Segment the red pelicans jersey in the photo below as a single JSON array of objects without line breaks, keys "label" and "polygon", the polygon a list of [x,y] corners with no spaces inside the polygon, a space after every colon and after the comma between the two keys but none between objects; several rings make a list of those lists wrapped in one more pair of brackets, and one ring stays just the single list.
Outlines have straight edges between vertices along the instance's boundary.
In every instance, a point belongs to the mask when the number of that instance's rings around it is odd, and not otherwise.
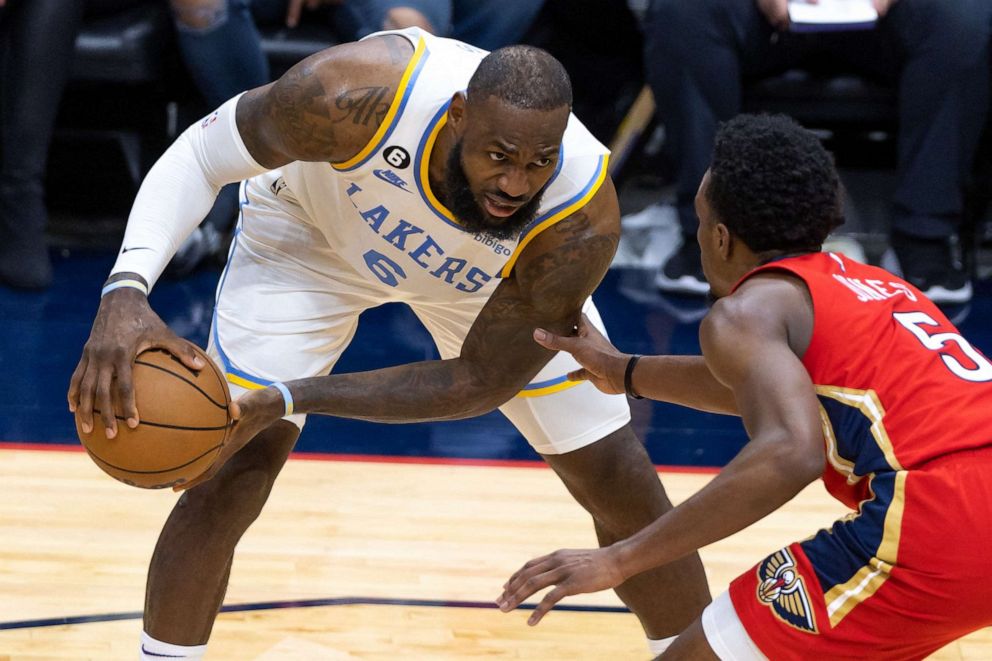
[{"label": "red pelicans jersey", "polygon": [[817,253],[778,260],[760,267],[747,275],[776,270],[790,272],[805,281],[813,301],[815,319],[811,342],[802,360],[816,388],[820,402],[828,464],[823,478],[830,493],[853,508],[869,496],[865,477],[876,472],[913,470],[934,458],[961,450],[992,446],[992,363],[960,334],[940,310],[912,285],[884,270],[852,261],[836,253]]},{"label": "red pelicans jersey", "polygon": [[992,491],[987,480],[992,461],[992,363],[961,336],[939,309],[910,284],[879,268],[863,265],[833,253],[818,253],[780,259],[747,273],[742,282],[758,273],[787,271],[805,282],[815,308],[812,338],[802,359],[818,395],[827,462],[823,478],[829,492],[856,511],[809,538],[773,553],[730,584],[733,607],[750,637],[767,658],[778,660],[824,658],[919,659],[970,631],[992,624],[992,577],[988,573],[988,549],[992,541]]}]

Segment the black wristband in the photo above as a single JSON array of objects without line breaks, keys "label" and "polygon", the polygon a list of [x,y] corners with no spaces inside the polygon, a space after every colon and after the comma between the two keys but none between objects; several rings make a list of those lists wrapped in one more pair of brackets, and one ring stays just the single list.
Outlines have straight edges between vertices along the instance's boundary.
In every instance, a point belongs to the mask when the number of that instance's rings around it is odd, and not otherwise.
[{"label": "black wristband", "polygon": [[634,368],[639,360],[642,356],[639,354],[633,354],[628,361],[625,371],[624,378],[624,388],[627,395],[632,398],[637,399],[643,399],[643,396],[637,394],[632,387],[632,376]]}]

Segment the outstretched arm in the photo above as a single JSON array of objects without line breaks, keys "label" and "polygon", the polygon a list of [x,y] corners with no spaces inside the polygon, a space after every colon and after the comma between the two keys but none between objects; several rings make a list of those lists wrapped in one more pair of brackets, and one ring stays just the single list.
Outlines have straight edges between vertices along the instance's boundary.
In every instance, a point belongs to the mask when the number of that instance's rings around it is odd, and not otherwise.
[{"label": "outstretched arm", "polygon": [[543,367],[554,354],[531,341],[532,328],[542,325],[563,333],[570,332],[579,321],[582,305],[605,275],[619,238],[615,233],[603,232],[617,203],[609,181],[586,207],[541,234],[523,251],[512,276],[501,282],[471,327],[458,358],[409,364],[370,372],[319,377],[292,382],[290,386],[300,411],[388,422],[405,422],[464,418],[487,413],[516,395]]},{"label": "outstretched arm", "polygon": [[609,588],[646,569],[661,566],[744,528],[785,504],[822,472],[824,453],[816,395],[806,370],[789,343],[786,316],[806,303],[791,285],[780,287],[781,283],[754,282],[744,286],[756,295],[763,287],[768,296],[753,296],[748,306],[736,295],[717,304],[702,325],[701,338],[706,363],[713,375],[735,393],[750,441],[720,474],[690,499],[672,509],[633,537],[600,550],[560,551],[531,561],[511,577],[497,603],[508,612],[537,591],[555,584],[528,621],[534,625],[564,596]]},{"label": "outstretched arm", "polygon": [[[582,305],[601,280],[611,262],[619,237],[619,213],[613,185],[608,179],[586,206],[537,236],[521,253],[512,275],[499,284],[470,329],[458,358],[420,362],[371,371],[287,381],[297,411],[392,423],[459,419],[487,413],[515,396],[555,354],[532,341],[533,327],[542,326],[564,334],[574,328],[580,319]],[[232,414],[239,420],[218,461],[204,477],[183,487],[188,488],[211,477],[225,461],[259,432],[284,415],[283,395],[272,387],[245,395],[232,406]]]},{"label": "outstretched arm", "polygon": [[[133,206],[120,255],[109,279],[112,283],[123,279],[137,284],[148,292],[178,247],[207,213],[221,186],[297,160],[324,161],[346,160],[363,148],[375,132],[394,93],[413,48],[405,38],[392,36],[337,47],[314,55],[294,67],[278,81],[233,99],[185,131],[157,162],[144,181]],[[99,414],[109,439],[118,431],[112,401],[120,401],[129,426],[137,426],[139,419],[132,388],[131,364],[135,356],[148,347],[163,347],[181,359],[190,369],[199,369],[193,350],[160,320],[140,290],[128,285],[105,294],[79,364],[73,374],[67,396],[70,409],[78,412],[84,431],[92,430],[94,411]]]},{"label": "outstretched arm", "polygon": [[[678,356],[659,355],[640,357],[631,373],[631,391],[645,398],[677,404],[701,410],[718,413],[737,414],[737,408],[732,391],[713,377],[702,356]],[[563,336],[540,328],[534,331],[534,340],[546,348],[569,352],[583,368],[568,374],[570,380],[588,380],[606,394],[623,394],[626,390],[625,378],[632,355],[620,352],[583,316],[575,336]]]}]

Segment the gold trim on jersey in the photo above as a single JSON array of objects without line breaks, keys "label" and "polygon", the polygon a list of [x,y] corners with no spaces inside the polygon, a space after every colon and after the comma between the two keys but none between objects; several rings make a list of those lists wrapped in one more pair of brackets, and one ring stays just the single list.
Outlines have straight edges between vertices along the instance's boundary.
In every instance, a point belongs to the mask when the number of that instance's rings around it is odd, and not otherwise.
[{"label": "gold trim on jersey", "polygon": [[425,142],[419,169],[420,187],[429,204],[451,222],[456,225],[461,225],[451,211],[446,208],[437,198],[431,188],[429,180],[429,162],[437,138],[441,130],[446,124],[448,117],[446,110],[433,127]]},{"label": "gold trim on jersey", "polygon": [[384,119],[371,139],[356,155],[344,162],[330,164],[336,170],[347,170],[353,168],[371,155],[372,152],[380,146],[387,134],[392,129],[409,92],[408,87],[423,59],[426,49],[426,43],[423,37],[419,37],[415,51],[404,72]]},{"label": "gold trim on jersey", "polygon": [[529,390],[525,389],[519,392],[516,397],[528,398],[545,396],[571,388],[581,384],[581,381],[566,381],[552,385]]},{"label": "gold trim on jersey", "polygon": [[883,526],[883,536],[875,555],[845,583],[834,586],[824,594],[824,598],[831,626],[836,627],[855,607],[869,598],[880,588],[889,577],[898,561],[898,552],[901,539],[901,527],[905,504],[905,488],[908,472],[899,470],[895,476],[892,498],[887,509]]},{"label": "gold trim on jersey", "polygon": [[[871,421],[870,431],[874,440],[882,452],[889,466],[896,471],[904,470],[895,454],[894,448],[883,423],[885,411],[874,390],[861,390],[836,386],[815,385],[816,394],[836,400],[842,404],[856,408]],[[820,411],[828,453],[828,459],[833,467],[848,478],[850,484],[853,473],[853,463],[839,455],[833,430],[825,411]],[[848,465],[851,470],[845,470]]]},{"label": "gold trim on jersey", "polygon": [[245,378],[229,372],[225,374],[227,381],[236,385],[252,390],[258,390],[266,388],[267,385],[251,381]]},{"label": "gold trim on jersey", "polygon": [[586,190],[576,200],[567,202],[565,206],[529,230],[526,235],[522,237],[513,253],[504,265],[500,275],[501,279],[508,277],[521,253],[532,240],[543,231],[564,219],[583,207],[589,202],[599,189],[606,177],[609,159],[609,154],[604,154],[599,158],[598,169]]}]

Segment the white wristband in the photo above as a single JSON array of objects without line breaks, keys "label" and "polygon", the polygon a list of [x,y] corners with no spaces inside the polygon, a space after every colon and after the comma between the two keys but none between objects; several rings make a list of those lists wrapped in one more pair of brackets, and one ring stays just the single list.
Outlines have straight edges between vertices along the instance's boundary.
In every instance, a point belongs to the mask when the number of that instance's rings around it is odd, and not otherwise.
[{"label": "white wristband", "polygon": [[101,298],[105,296],[112,291],[122,288],[133,288],[138,290],[147,296],[148,292],[147,286],[139,280],[131,279],[122,279],[105,285],[101,292]]},{"label": "white wristband", "polygon": [[288,416],[294,414],[294,403],[292,395],[287,386],[281,382],[275,382],[270,385],[276,388],[282,395],[285,405],[285,411],[284,416]]}]

